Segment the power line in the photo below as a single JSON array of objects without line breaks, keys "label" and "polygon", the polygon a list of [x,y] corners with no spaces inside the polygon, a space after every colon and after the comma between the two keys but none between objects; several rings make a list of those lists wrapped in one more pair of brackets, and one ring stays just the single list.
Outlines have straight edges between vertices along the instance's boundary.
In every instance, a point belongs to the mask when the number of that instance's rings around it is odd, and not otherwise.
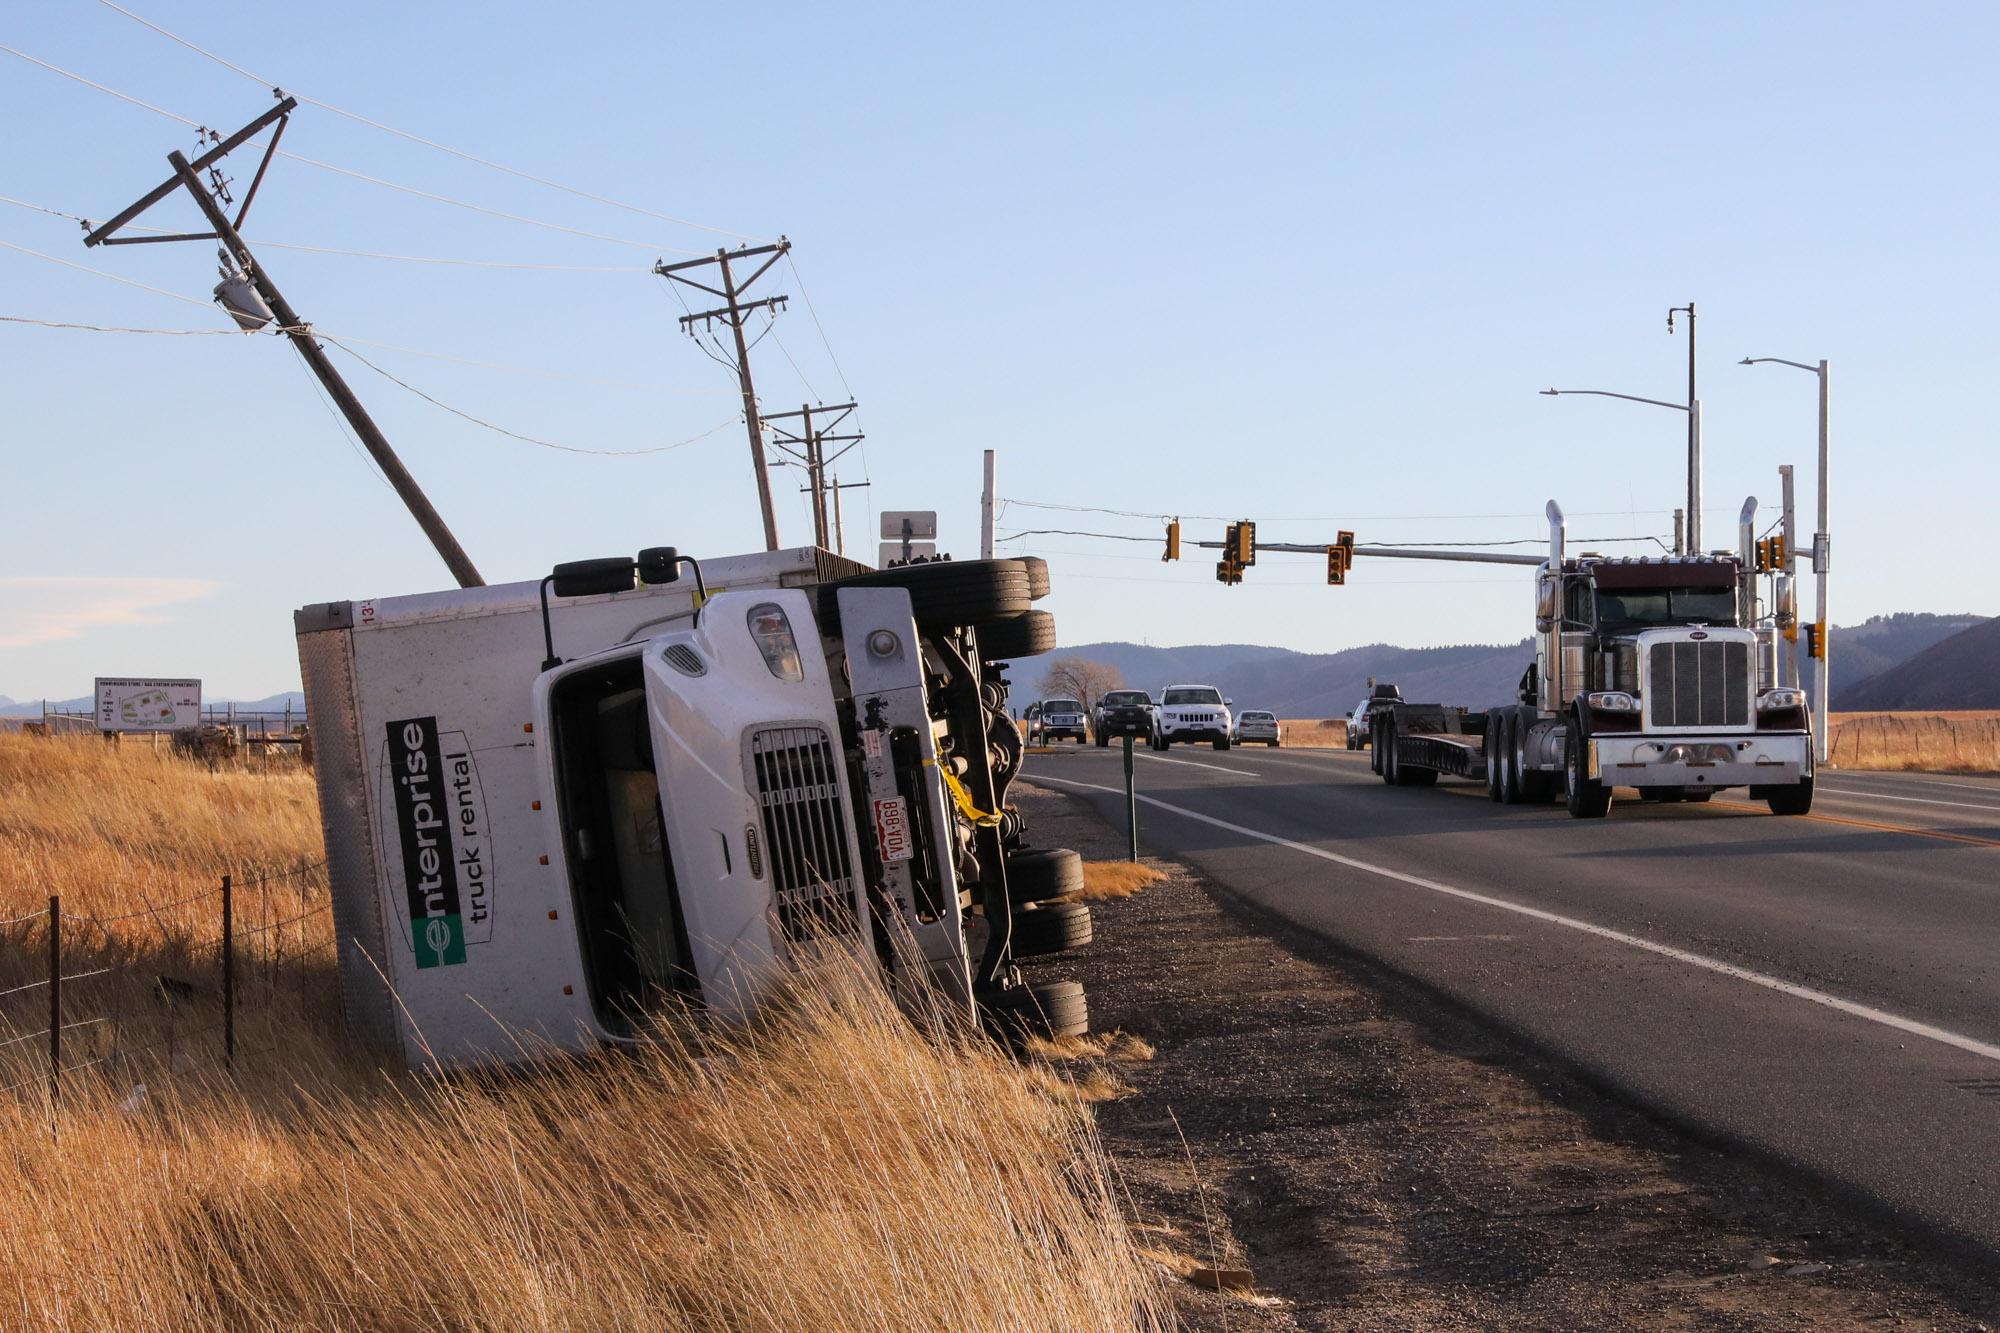
[{"label": "power line", "polygon": [[45,320],[20,316],[0,315],[0,322],[62,330],[87,331],[105,333],[169,336],[243,336],[241,331],[233,329],[168,329],[139,327],[105,326],[83,323]]},{"label": "power line", "polygon": [[807,308],[824,347],[848,398],[852,400],[855,396],[833,349],[796,265],[795,259],[788,250],[786,258]]},{"label": "power line", "polygon": [[[497,171],[597,203],[681,226],[743,240],[754,239],[746,234],[689,220],[571,186],[414,134],[314,98],[294,93],[301,101],[360,124]],[[99,0],[105,6],[180,45],[264,87],[276,89],[271,82],[110,0]]]},{"label": "power line", "polygon": [[55,264],[87,273],[101,278],[206,309],[212,308],[210,302],[105,272],[76,262],[51,255],[1,239],[0,246]]},{"label": "power line", "polygon": [[[390,181],[285,150],[278,150],[277,156],[332,173],[429,200],[510,221],[655,253],[695,254],[699,252],[618,237],[517,214]],[[1,43],[0,50],[66,78],[202,132],[207,126]],[[251,141],[249,147],[266,147],[261,142]]]},{"label": "power line", "polygon": [[575,446],[531,436],[510,430],[443,401],[407,382],[377,365],[339,339],[318,333],[320,339],[338,348],[378,375],[437,407],[480,427],[522,442],[567,453],[613,457],[633,457],[668,452],[705,439],[734,424],[734,417],[697,435],[665,445],[629,450],[613,450]]}]

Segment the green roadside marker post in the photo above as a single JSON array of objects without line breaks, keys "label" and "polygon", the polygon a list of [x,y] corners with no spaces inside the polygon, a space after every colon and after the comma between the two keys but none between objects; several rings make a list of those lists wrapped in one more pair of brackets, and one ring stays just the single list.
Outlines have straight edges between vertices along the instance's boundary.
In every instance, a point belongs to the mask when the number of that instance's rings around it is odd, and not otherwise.
[{"label": "green roadside marker post", "polygon": [[1129,860],[1135,864],[1139,859],[1136,799],[1134,781],[1134,751],[1132,735],[1128,732],[1123,736],[1123,761],[1128,822],[1128,844]]}]

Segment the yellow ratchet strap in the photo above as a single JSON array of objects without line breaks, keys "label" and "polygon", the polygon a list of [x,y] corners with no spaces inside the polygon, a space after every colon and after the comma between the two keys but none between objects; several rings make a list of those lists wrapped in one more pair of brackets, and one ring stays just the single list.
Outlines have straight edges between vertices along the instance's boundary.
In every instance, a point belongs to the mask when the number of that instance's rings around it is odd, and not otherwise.
[{"label": "yellow ratchet strap", "polygon": [[961,782],[949,768],[928,758],[922,761],[925,766],[937,769],[962,814],[977,826],[982,827],[998,826],[1002,817],[996,812],[981,811]]}]

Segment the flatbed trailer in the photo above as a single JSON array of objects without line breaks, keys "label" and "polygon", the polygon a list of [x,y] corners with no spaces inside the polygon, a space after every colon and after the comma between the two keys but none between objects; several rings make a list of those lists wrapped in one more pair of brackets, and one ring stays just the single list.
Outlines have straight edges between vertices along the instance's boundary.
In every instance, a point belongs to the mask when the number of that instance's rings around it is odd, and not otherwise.
[{"label": "flatbed trailer", "polygon": [[1383,698],[1371,704],[1369,722],[1372,739],[1370,767],[1390,785],[1423,786],[1434,784],[1442,774],[1483,781],[1487,778],[1487,757],[1484,743],[1487,725],[1485,712],[1438,704],[1413,704]]}]

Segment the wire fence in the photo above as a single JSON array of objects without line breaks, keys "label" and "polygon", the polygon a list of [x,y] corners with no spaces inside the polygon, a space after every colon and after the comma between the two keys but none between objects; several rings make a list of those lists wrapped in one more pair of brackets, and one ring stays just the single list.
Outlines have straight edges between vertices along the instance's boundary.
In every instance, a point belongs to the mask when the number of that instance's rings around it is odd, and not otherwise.
[{"label": "wire fence", "polygon": [[[287,968],[318,967],[329,979],[333,948],[329,902],[316,878],[325,861],[220,876],[215,888],[154,904],[141,889],[127,889],[147,905],[109,917],[67,910],[62,894],[51,894],[44,908],[0,919],[0,1026],[0,1078],[11,1078],[0,1094],[33,1092],[46,1098],[51,1114],[61,1105],[66,1081],[92,1068],[163,1062],[168,1073],[207,1062],[232,1073],[247,1050],[239,1041],[238,1017],[277,1009],[287,993]],[[157,926],[157,934],[144,941],[111,928],[143,919]],[[315,895],[320,901],[292,910]]]}]

